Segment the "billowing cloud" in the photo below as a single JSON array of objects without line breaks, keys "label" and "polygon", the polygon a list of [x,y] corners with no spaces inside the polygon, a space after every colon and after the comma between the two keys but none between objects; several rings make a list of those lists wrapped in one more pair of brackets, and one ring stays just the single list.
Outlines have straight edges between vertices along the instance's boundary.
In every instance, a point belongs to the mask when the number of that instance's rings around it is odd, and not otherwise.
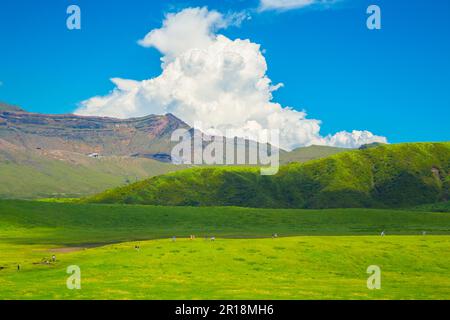
[{"label": "billowing cloud", "polygon": [[172,113],[191,125],[201,121],[203,131],[212,128],[224,132],[239,132],[247,136],[257,136],[268,130],[280,130],[280,147],[287,149],[315,144],[353,147],[372,142],[387,142],[384,137],[376,136],[366,131],[341,132],[333,136],[320,136],[320,121],[307,118],[306,112],[283,106],[273,101],[272,93],[283,85],[273,84],[266,74],[267,64],[259,45],[248,40],[236,39],[232,40],[216,32],[242,20],[238,15],[225,16],[215,11],[210,11],[205,8],[188,8],[176,14],[167,15],[162,27],[151,31],[139,42],[143,46],[156,48],[163,54],[162,73],[158,77],[142,81],[138,81],[115,78],[111,79],[116,87],[109,95],[90,98],[82,103],[75,113],[83,115],[96,115],[123,118],[144,116],[150,114],[159,114]]},{"label": "billowing cloud", "polygon": [[210,11],[206,8],[188,8],[176,14],[168,14],[165,19],[161,28],[153,30],[146,35],[143,39],[139,41],[139,44],[145,47],[153,47],[157,49],[164,55],[163,62],[171,62],[178,56],[194,48],[198,50],[202,50],[208,48],[215,40],[217,30],[225,28],[231,25],[240,25],[242,21],[246,19],[247,15],[244,12],[240,13],[229,14],[225,16],[216,11]]},{"label": "billowing cloud", "polygon": [[209,11],[205,8],[200,9],[196,8],[190,8],[175,14],[171,14],[167,15],[162,27],[151,31],[139,42],[142,46],[149,47],[155,47],[164,55],[164,59],[169,61],[186,52],[193,48],[201,50],[210,46],[214,41],[215,36],[214,32],[219,29],[226,27],[227,23],[223,16],[216,11]]},{"label": "billowing cloud", "polygon": [[338,147],[351,148],[357,148],[364,144],[376,142],[387,143],[387,139],[384,137],[376,136],[372,133],[366,130],[362,131],[354,130],[350,133],[345,131],[339,132],[334,135],[329,135],[324,139],[323,144],[330,145]]},{"label": "billowing cloud", "polygon": [[281,11],[302,8],[307,7],[313,5],[327,5],[337,1],[335,0],[260,0],[260,8],[259,6],[260,11],[277,10]]}]

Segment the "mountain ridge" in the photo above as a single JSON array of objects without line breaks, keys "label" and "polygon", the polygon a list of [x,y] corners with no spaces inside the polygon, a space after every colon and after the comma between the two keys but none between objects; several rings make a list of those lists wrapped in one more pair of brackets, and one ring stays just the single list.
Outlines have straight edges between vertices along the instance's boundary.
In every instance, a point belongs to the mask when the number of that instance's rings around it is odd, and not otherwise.
[{"label": "mountain ridge", "polygon": [[[21,198],[30,199],[42,197],[82,197],[98,193],[106,189],[121,186],[134,181],[186,168],[186,165],[172,165],[171,152],[175,142],[171,142],[171,135],[174,130],[181,128],[193,131],[186,123],[172,114],[156,115],[127,119],[119,119],[107,117],[80,116],[71,114],[42,114],[29,112],[17,107],[0,102],[0,173],[2,177],[0,188],[0,198]],[[321,157],[334,153],[335,149],[323,147],[320,155],[311,148],[298,149],[289,158],[289,162]],[[288,152],[280,150],[280,161],[284,163]],[[239,149],[244,146],[236,143]]]},{"label": "mountain ridge", "polygon": [[104,117],[90,117],[67,114],[56,115],[22,112],[0,111],[0,138],[14,144],[33,149],[37,148],[70,151],[84,153],[91,153],[95,152],[107,155],[128,155],[136,153],[170,152],[171,148],[170,136],[173,131],[180,128],[188,128],[188,125],[171,114],[161,116],[157,115],[151,115],[139,118],[119,119]]}]

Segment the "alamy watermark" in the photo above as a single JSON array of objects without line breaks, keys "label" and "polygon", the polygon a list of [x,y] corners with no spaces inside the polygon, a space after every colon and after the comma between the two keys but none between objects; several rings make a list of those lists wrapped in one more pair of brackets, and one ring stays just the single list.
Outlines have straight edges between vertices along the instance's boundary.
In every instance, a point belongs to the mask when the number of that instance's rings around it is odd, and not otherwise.
[{"label": "alamy watermark", "polygon": [[368,29],[371,30],[380,30],[381,28],[381,10],[379,6],[377,5],[370,5],[367,9],[366,13],[370,15],[367,19],[366,24]]},{"label": "alamy watermark", "polygon": [[75,5],[71,5],[67,8],[66,13],[70,16],[68,16],[66,21],[66,25],[69,30],[80,30],[81,28],[81,10],[79,6]]},{"label": "alamy watermark", "polygon": [[172,149],[171,156],[172,162],[176,164],[217,165],[261,165],[261,175],[274,175],[278,172],[279,168],[279,130],[264,130],[256,135],[247,133],[241,130],[231,129],[224,132],[216,129],[205,130],[204,132],[198,129],[202,127],[200,122],[196,122],[193,129],[178,129],[173,132],[170,140],[177,143]]},{"label": "alamy watermark", "polygon": [[67,273],[71,275],[66,279],[66,285],[69,290],[80,290],[81,288],[81,270],[79,266],[75,265],[70,265],[72,266],[67,267]]},{"label": "alamy watermark", "polygon": [[369,290],[373,290],[377,289],[377,290],[381,289],[381,268],[376,265],[372,265],[368,267],[366,272],[371,275],[368,277],[367,282],[367,287]]}]

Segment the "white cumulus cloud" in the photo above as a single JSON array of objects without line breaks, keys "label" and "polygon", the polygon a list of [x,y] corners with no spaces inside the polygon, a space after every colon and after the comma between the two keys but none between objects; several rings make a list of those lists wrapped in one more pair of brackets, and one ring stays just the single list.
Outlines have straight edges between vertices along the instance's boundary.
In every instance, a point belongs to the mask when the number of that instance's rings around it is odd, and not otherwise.
[{"label": "white cumulus cloud", "polygon": [[323,143],[327,145],[332,145],[332,146],[348,148],[357,148],[364,144],[376,142],[387,143],[387,139],[384,137],[377,136],[370,132],[365,130],[363,131],[353,130],[351,133],[344,131],[339,132],[334,135],[330,135],[326,137]]},{"label": "white cumulus cloud", "polygon": [[233,40],[217,33],[219,30],[242,21],[242,15],[226,15],[203,8],[189,8],[175,14],[167,15],[162,27],[151,31],[139,42],[143,46],[157,48],[162,54],[162,73],[157,77],[142,81],[138,81],[116,78],[110,79],[117,87],[107,95],[94,97],[82,102],[76,113],[82,115],[92,115],[125,118],[144,116],[150,114],[159,114],[172,113],[192,126],[200,120],[203,130],[213,128],[223,132],[232,130],[256,137],[267,130],[280,130],[280,147],[287,149],[315,144],[348,147],[357,147],[365,143],[378,142],[386,142],[386,138],[374,135],[367,131],[341,132],[333,136],[320,136],[320,121],[307,118],[306,112],[283,106],[273,101],[272,93],[283,85],[273,84],[266,74],[267,64],[259,45],[248,40],[237,39]]}]

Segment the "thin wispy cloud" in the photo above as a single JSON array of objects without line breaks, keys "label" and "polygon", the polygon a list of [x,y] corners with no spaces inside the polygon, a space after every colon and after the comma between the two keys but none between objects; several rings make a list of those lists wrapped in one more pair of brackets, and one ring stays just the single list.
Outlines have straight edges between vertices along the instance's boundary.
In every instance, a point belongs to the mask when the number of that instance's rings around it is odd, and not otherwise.
[{"label": "thin wispy cloud", "polygon": [[273,10],[280,11],[284,11],[304,8],[312,6],[327,6],[337,2],[336,0],[260,0],[260,4],[259,9],[261,11],[268,11]]}]

